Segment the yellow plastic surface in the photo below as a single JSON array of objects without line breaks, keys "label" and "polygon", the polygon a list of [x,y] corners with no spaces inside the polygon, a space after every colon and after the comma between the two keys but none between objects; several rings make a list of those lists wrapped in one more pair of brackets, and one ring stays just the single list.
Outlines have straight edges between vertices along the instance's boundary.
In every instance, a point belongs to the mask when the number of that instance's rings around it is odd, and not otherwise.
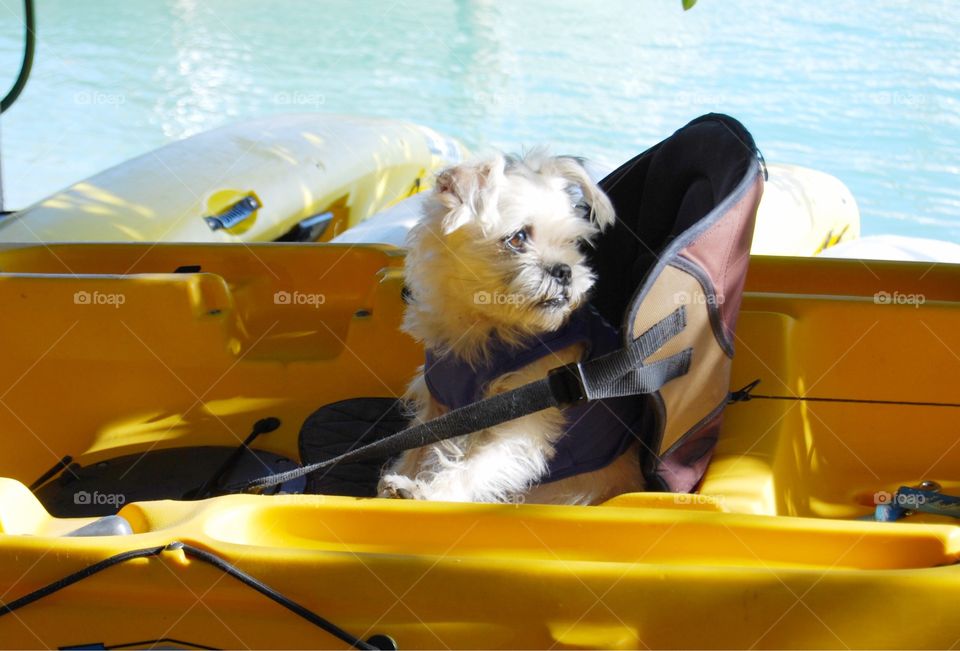
[{"label": "yellow plastic surface", "polygon": [[[66,453],[83,464],[157,447],[239,443],[257,418],[274,415],[284,426],[258,439],[257,447],[295,457],[298,426],[314,408],[345,397],[399,395],[421,358],[419,347],[396,329],[402,314],[400,252],[384,247],[337,246],[81,245],[0,248],[0,339],[6,346],[0,377],[0,477],[0,560],[0,581],[6,602],[114,553],[180,541],[210,550],[355,634],[389,633],[404,648],[887,648],[948,647],[960,637],[956,608],[960,591],[960,529],[950,519],[914,516],[899,524],[856,521],[872,509],[873,493],[928,479],[960,493],[960,445],[956,445],[957,408],[759,400],[729,406],[714,461],[698,495],[625,494],[600,507],[468,505],[312,496],[231,496],[196,502],[130,503],[120,509],[136,532],[126,537],[62,538],[88,521],[51,518],[25,487]],[[942,265],[753,257],[738,330],[733,389],[760,377],[757,394],[956,403],[960,340],[960,269]],[[96,642],[111,645],[163,638],[216,647],[287,648],[342,646],[327,635],[219,571],[174,551],[117,566],[0,619],[0,646],[60,646]],[[923,294],[920,307],[873,300],[879,291]],[[325,296],[321,303],[274,302],[277,292]],[[171,274],[182,265],[201,265],[199,274]],[[77,291],[90,293],[90,301],[74,303]],[[125,301],[93,300],[93,291]]]},{"label": "yellow plastic surface", "polygon": [[[465,153],[462,145],[427,128],[395,120],[316,114],[291,114],[241,122],[175,142],[85,179],[0,221],[0,242],[239,242],[272,241],[288,233],[299,221],[321,213],[333,212],[333,220],[321,238],[323,242],[378,211],[432,184],[433,172],[460,159]],[[217,215],[250,193],[255,195],[263,206],[233,229],[213,231],[203,220],[204,216]]]},{"label": "yellow plastic surface", "polygon": [[858,238],[860,234],[860,216],[857,204],[850,190],[837,178],[820,171],[795,165],[767,164],[768,177],[765,182],[763,196],[759,207],[751,250],[754,255],[811,256],[839,243]]}]

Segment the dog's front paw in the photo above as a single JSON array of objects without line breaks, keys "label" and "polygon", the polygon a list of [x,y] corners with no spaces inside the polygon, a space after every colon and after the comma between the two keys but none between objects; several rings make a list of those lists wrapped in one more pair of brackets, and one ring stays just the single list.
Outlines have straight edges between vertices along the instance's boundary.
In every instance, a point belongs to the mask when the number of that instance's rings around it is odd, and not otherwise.
[{"label": "dog's front paw", "polygon": [[403,475],[391,474],[382,477],[378,485],[378,496],[383,498],[400,499],[425,499],[422,488],[418,482]]}]

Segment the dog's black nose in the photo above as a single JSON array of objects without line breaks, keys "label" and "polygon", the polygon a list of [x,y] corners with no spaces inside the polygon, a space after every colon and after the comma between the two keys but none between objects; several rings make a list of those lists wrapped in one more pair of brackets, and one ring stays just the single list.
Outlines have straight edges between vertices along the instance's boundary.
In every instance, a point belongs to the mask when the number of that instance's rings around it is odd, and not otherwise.
[{"label": "dog's black nose", "polygon": [[559,263],[548,269],[549,274],[563,284],[567,284],[570,282],[572,275],[571,267],[567,264]]}]

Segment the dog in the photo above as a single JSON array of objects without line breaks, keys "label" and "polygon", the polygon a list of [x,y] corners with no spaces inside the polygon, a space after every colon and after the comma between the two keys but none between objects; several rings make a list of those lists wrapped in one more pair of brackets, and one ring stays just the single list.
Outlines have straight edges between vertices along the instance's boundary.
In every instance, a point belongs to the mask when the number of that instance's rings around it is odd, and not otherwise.
[{"label": "dog", "polygon": [[[614,208],[577,158],[549,156],[541,149],[520,157],[497,154],[452,167],[439,174],[421,220],[408,233],[405,280],[410,300],[402,328],[424,345],[427,359],[405,394],[417,422],[425,422],[459,406],[544,378],[551,369],[580,360],[604,338],[608,349],[618,346],[617,333],[586,303],[596,277],[588,265],[587,250],[596,236],[615,222]],[[577,440],[569,430],[573,411],[552,408],[479,432],[407,451],[385,469],[377,486],[380,497],[467,502],[525,502],[592,505],[621,493],[644,488],[634,441],[623,436],[603,454],[588,452],[588,465],[552,469],[562,451],[565,459],[580,453],[558,449],[572,441],[575,448],[598,434],[588,431]],[[603,427],[625,428],[627,424],[605,405],[595,404]]]}]

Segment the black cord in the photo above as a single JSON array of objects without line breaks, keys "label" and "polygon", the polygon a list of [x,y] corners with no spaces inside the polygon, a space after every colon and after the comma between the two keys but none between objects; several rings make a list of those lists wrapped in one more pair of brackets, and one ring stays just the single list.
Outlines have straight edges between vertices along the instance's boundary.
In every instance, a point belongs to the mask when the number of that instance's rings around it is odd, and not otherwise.
[{"label": "black cord", "polygon": [[34,591],[9,603],[0,604],[0,616],[13,612],[40,599],[50,595],[93,575],[120,563],[134,559],[158,555],[167,547],[159,546],[144,549],[122,552],[82,569]]},{"label": "black cord", "polygon": [[869,404],[892,405],[936,407],[945,407],[960,408],[960,404],[954,403],[922,402],[884,400],[817,397],[752,395],[750,399],[787,400],[813,402],[852,403]]},{"label": "black cord", "polygon": [[235,449],[231,453],[212,476],[207,479],[204,483],[193,495],[185,496],[185,498],[199,500],[209,496],[218,485],[221,479],[229,474],[240,460],[244,452],[249,451],[249,447],[258,436],[274,431],[281,426],[281,420],[273,416],[258,420],[254,425],[251,434]]},{"label": "black cord", "polygon": [[300,604],[290,599],[223,559],[210,552],[179,542],[174,542],[168,545],[128,551],[119,553],[55,581],[9,603],[0,603],[0,616],[8,614],[113,566],[133,559],[156,556],[165,551],[175,551],[180,550],[187,556],[212,565],[217,568],[346,643],[357,649],[366,650],[373,650],[396,647],[388,636],[378,635],[370,639],[383,643],[382,646],[376,646],[352,635]]},{"label": "black cord", "polygon": [[[173,638],[165,637],[165,638],[149,640],[142,640],[101,647],[108,650],[119,649],[156,649],[179,648],[192,648],[213,651],[220,651],[215,647],[210,647],[198,644],[194,642],[187,642]],[[170,645],[176,645],[171,647]]]},{"label": "black cord", "polygon": [[255,578],[240,570],[223,559],[207,551],[181,543],[173,543],[170,548],[181,548],[186,555],[211,564],[236,579],[341,640],[358,649],[373,650],[378,648],[350,634],[298,603],[286,597]]},{"label": "black cord", "polygon": [[33,4],[32,0],[24,0],[24,15],[25,33],[24,54],[19,74],[12,87],[0,102],[0,113],[6,112],[16,100],[24,88],[29,77],[33,62],[35,49],[35,21]]},{"label": "black cord", "polygon": [[835,403],[844,403],[909,406],[938,407],[960,408],[960,404],[954,403],[911,401],[904,401],[873,399],[863,399],[805,396],[777,396],[752,393],[753,389],[760,383],[759,379],[753,381],[736,391],[731,392],[728,399],[728,404],[740,402],[748,402],[755,399],[762,400],[778,400]]}]

